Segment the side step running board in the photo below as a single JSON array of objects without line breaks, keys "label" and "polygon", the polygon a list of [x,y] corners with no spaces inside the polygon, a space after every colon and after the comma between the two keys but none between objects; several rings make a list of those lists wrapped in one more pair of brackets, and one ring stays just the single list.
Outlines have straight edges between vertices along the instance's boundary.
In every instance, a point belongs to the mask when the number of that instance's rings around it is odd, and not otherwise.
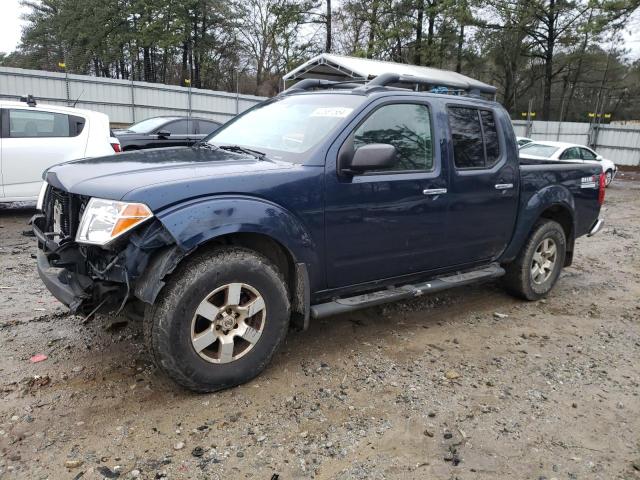
[{"label": "side step running board", "polygon": [[406,285],[396,288],[392,288],[352,297],[339,299],[329,302],[315,305],[311,307],[311,316],[316,319],[357,310],[378,305],[416,297],[423,295],[477,282],[481,280],[486,280],[500,277],[505,274],[505,270],[496,263],[481,269],[434,279],[430,281],[414,285]]}]

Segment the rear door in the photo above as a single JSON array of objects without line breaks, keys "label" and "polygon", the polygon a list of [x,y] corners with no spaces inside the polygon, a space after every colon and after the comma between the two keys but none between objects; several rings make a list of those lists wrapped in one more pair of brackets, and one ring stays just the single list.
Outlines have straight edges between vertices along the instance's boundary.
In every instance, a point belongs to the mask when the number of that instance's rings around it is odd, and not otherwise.
[{"label": "rear door", "polygon": [[198,128],[198,132],[197,139],[200,140],[211,134],[219,128],[221,124],[217,122],[207,120],[197,119]]},{"label": "rear door", "polygon": [[[153,148],[162,147],[189,146],[195,142],[195,121],[191,119],[178,119],[170,122],[159,128],[154,136],[157,138],[151,142]],[[158,132],[169,132],[168,136],[159,135]]]},{"label": "rear door", "polygon": [[580,158],[585,161],[592,162],[598,162],[597,155],[596,153],[589,149],[585,147],[579,147],[580,154]]},{"label": "rear door", "polygon": [[496,258],[506,247],[512,235],[517,214],[519,186],[518,153],[514,140],[507,141],[508,125],[499,123],[500,116],[492,108],[479,108],[463,105],[449,105],[447,109],[452,149],[452,169],[448,194],[450,204],[448,217],[447,238],[452,246],[448,260],[450,265],[459,265],[483,262]]},{"label": "rear door", "polygon": [[2,143],[1,150],[2,173],[5,197],[32,199],[38,196],[44,170],[56,164],[83,157],[85,150],[85,138],[80,135],[85,123],[74,121],[80,117],[38,109],[25,107],[25,108],[10,108],[2,110]]},{"label": "rear door", "polygon": [[[443,250],[447,248],[444,232],[447,204],[446,166],[441,163],[440,149],[432,127],[433,110],[427,102],[392,101],[385,99],[371,107],[346,129],[328,154],[325,181],[326,264],[328,287],[335,288],[434,269],[448,262]],[[377,143],[391,144],[397,149],[399,159],[397,165],[389,169],[366,172],[355,175],[340,175],[336,168],[338,149],[352,141],[355,150],[366,144]],[[330,108],[322,115],[332,115]]]},{"label": "rear door", "polygon": [[571,161],[574,163],[581,163],[582,158],[581,155],[580,148],[576,147],[568,147],[559,155],[559,159],[565,161]]}]

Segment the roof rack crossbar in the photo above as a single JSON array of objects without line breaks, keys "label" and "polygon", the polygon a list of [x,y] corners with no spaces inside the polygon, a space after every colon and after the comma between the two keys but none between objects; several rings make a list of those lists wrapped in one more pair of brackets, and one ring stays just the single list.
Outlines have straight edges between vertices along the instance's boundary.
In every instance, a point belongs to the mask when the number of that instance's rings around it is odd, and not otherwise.
[{"label": "roof rack crossbar", "polygon": [[362,86],[359,84],[365,81],[365,80],[354,79],[346,81],[336,81],[321,79],[308,78],[300,81],[286,90],[287,94],[298,91],[305,91],[315,89],[328,89],[332,88],[343,89],[351,89]]},{"label": "roof rack crossbar", "polygon": [[495,87],[488,86],[485,88],[478,86],[470,85],[465,82],[460,82],[453,80],[444,81],[430,78],[407,75],[403,75],[395,73],[383,73],[359,88],[363,91],[370,91],[373,89],[377,89],[399,84],[418,85],[423,85],[431,87],[446,87],[458,92],[466,92],[472,95],[479,95],[482,93],[491,94],[495,94]]}]

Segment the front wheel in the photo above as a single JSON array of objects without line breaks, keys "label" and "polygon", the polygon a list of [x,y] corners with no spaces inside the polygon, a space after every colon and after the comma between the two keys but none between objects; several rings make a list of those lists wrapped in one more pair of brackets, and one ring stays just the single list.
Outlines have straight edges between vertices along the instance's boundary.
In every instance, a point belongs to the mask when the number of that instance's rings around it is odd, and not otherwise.
[{"label": "front wheel", "polygon": [[562,226],[553,220],[541,220],[534,227],[527,241],[516,259],[505,267],[506,273],[504,280],[504,284],[507,290],[514,295],[527,300],[537,300],[547,295],[556,283],[565,261],[566,251],[566,238]]},{"label": "front wheel", "polygon": [[212,392],[244,383],[258,375],[266,366],[285,337],[289,323],[289,302],[285,284],[280,273],[267,259],[252,251],[239,248],[226,248],[201,254],[186,262],[170,278],[155,305],[147,309],[145,317],[147,343],[159,368],[178,384],[189,389],[200,392]]},{"label": "front wheel", "polygon": [[605,174],[605,186],[608,187],[611,183],[613,179],[613,173],[611,170],[607,170]]}]

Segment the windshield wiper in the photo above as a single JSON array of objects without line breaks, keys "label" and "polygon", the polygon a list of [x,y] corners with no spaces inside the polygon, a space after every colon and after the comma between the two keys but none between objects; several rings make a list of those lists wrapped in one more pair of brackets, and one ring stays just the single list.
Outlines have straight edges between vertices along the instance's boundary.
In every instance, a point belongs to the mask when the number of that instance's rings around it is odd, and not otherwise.
[{"label": "windshield wiper", "polygon": [[265,153],[238,145],[222,145],[222,146],[217,147],[221,149],[238,153],[244,153],[254,157],[260,160],[265,160],[266,156]]}]

